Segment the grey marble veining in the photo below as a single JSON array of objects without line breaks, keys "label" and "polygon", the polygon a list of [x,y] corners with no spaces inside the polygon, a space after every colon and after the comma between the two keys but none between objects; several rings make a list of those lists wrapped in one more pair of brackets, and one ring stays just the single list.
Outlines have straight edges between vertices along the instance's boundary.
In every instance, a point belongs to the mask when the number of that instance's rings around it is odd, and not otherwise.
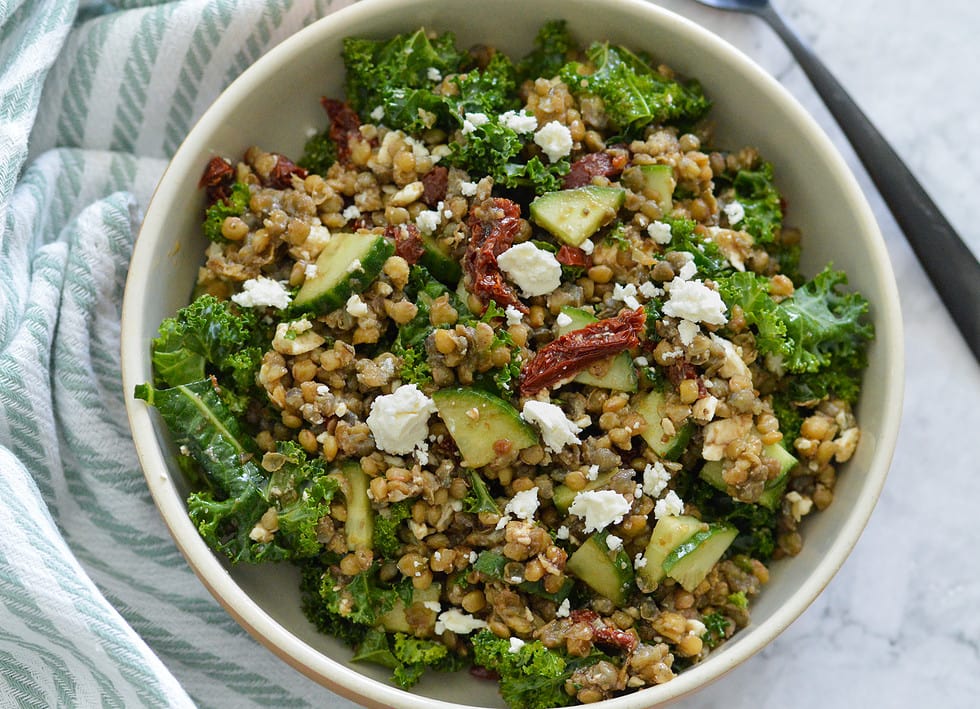
[{"label": "grey marble veining", "polygon": [[[689,709],[783,707],[807,709],[938,706],[952,708],[980,707],[980,527],[975,520],[980,493],[980,371],[866,173],[803,74],[774,34],[758,18],[714,12],[685,0],[663,0],[659,3],[716,31],[765,67],[807,107],[841,150],[868,197],[884,235],[900,289],[907,364],[905,400],[899,444],[884,492],[865,532],[848,561],[816,602],[768,648],[711,686],[678,704]],[[827,64],[912,169],[976,254],[980,252],[980,227],[975,216],[980,175],[980,57],[975,38],[980,31],[980,3],[963,0],[910,1],[780,0],[775,3],[786,19]]]}]

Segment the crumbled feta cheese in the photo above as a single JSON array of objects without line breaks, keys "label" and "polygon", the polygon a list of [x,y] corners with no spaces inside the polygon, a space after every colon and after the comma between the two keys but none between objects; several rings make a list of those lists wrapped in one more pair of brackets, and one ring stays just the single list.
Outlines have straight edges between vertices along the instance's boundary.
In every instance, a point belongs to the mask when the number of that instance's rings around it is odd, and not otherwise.
[{"label": "crumbled feta cheese", "polygon": [[458,635],[467,635],[475,630],[487,627],[487,623],[470,615],[464,613],[456,609],[451,609],[444,612],[439,615],[435,624],[435,632],[437,636],[448,630]]},{"label": "crumbled feta cheese", "polygon": [[427,77],[430,81],[434,82],[438,82],[442,81],[442,75],[438,68],[434,67],[429,67],[427,70]]},{"label": "crumbled feta cheese", "polygon": [[378,396],[372,403],[371,410],[366,422],[374,437],[378,448],[393,454],[408,454],[424,443],[428,432],[428,418],[437,410],[433,401],[418,389],[415,383],[401,386],[391,394]]},{"label": "crumbled feta cheese", "polygon": [[655,518],[659,520],[663,517],[668,516],[675,516],[683,514],[684,510],[684,503],[674,490],[669,490],[664,498],[657,500],[654,510]]},{"label": "crumbled feta cheese", "polygon": [[242,292],[232,295],[230,300],[243,307],[274,307],[281,310],[287,308],[291,301],[289,293],[281,283],[263,276],[257,278],[245,280]]},{"label": "crumbled feta cheese", "polygon": [[651,464],[647,464],[643,473],[643,486],[645,491],[649,496],[654,498],[659,497],[671,479],[671,474],[665,467],[662,462],[658,461]]},{"label": "crumbled feta cheese", "polygon": [[468,556],[469,563],[472,564],[476,563],[477,560],[479,555],[478,555],[476,551],[472,550],[471,550]]},{"label": "crumbled feta cheese", "polygon": [[568,598],[566,598],[561,603],[556,611],[556,617],[561,618],[570,616],[570,602]]},{"label": "crumbled feta cheese", "polygon": [[465,135],[474,132],[479,127],[489,122],[489,119],[487,115],[483,113],[466,113],[464,117],[463,127],[461,132]]},{"label": "crumbled feta cheese", "polygon": [[795,521],[800,522],[802,518],[810,512],[813,502],[811,498],[802,496],[798,491],[791,491],[785,494],[785,498],[790,504],[790,511]]},{"label": "crumbled feta cheese", "polygon": [[651,238],[657,243],[663,245],[669,244],[672,239],[672,233],[670,224],[662,221],[653,221],[647,226],[647,231]]},{"label": "crumbled feta cheese", "polygon": [[599,472],[599,466],[596,464],[592,464],[588,469],[586,475],[586,479],[590,481],[594,481],[597,479]]},{"label": "crumbled feta cheese", "polygon": [[355,259],[347,266],[346,270],[347,273],[353,273],[357,271],[363,270],[363,265],[359,259]]},{"label": "crumbled feta cheese", "polygon": [[372,110],[369,115],[371,119],[375,121],[379,121],[383,119],[385,114],[384,106],[379,105]]},{"label": "crumbled feta cheese", "polygon": [[737,201],[733,201],[724,206],[724,212],[728,219],[730,225],[735,226],[745,218],[745,210],[743,205]]},{"label": "crumbled feta cheese", "polygon": [[557,528],[556,533],[556,539],[561,540],[565,540],[569,539],[570,531],[568,527],[564,525],[562,525]]},{"label": "crumbled feta cheese", "polygon": [[695,276],[697,272],[697,267],[693,260],[686,262],[681,268],[678,273],[678,277],[684,280],[689,280]]},{"label": "crumbled feta cheese", "polygon": [[724,360],[722,365],[718,370],[718,375],[725,378],[730,378],[737,375],[751,379],[751,373],[740,354],[740,348],[738,348],[730,341],[712,333],[711,336],[712,341],[723,349],[724,353]]},{"label": "crumbled feta cheese", "polygon": [[638,293],[648,299],[650,299],[662,295],[664,291],[653,283],[652,281],[645,281],[638,286]]},{"label": "crumbled feta cheese", "polygon": [[478,185],[476,182],[466,181],[461,181],[459,184],[460,194],[464,196],[472,196],[476,195],[478,189]]},{"label": "crumbled feta cheese", "polygon": [[612,524],[618,524],[630,510],[632,504],[622,495],[612,490],[595,490],[591,491],[582,491],[577,494],[569,508],[568,513],[584,518],[585,532],[599,531]]},{"label": "crumbled feta cheese", "polygon": [[304,269],[304,278],[307,280],[315,278],[318,272],[318,267],[316,263],[311,263],[306,265]]},{"label": "crumbled feta cheese", "polygon": [[700,329],[696,323],[686,319],[682,319],[678,325],[678,333],[681,341],[685,346],[689,346],[693,341],[695,336],[699,333]]},{"label": "crumbled feta cheese", "polygon": [[513,636],[509,638],[509,652],[515,654],[519,652],[521,648],[525,645],[525,641],[517,637]]},{"label": "crumbled feta cheese", "polygon": [[649,361],[647,357],[641,355],[634,358],[634,365],[641,367],[646,367],[649,365]]},{"label": "crumbled feta cheese", "polygon": [[498,265],[521,290],[524,297],[531,297],[550,293],[561,285],[561,265],[551,252],[537,247],[531,242],[524,242],[508,248],[496,258]]},{"label": "crumbled feta cheese", "polygon": [[686,623],[686,633],[699,637],[703,636],[707,630],[705,624],[696,619],[688,619]]},{"label": "crumbled feta cheese", "polygon": [[506,506],[504,512],[520,519],[527,520],[533,519],[535,513],[539,506],[538,493],[538,487],[533,487],[527,490],[516,492]]},{"label": "crumbled feta cheese", "polygon": [[728,322],[725,314],[727,307],[718,292],[709,288],[701,280],[685,280],[675,277],[669,284],[670,297],[663,307],[663,313],[674,317],[685,318],[692,321],[718,325],[723,325]]},{"label": "crumbled feta cheese", "polygon": [[524,112],[512,111],[508,111],[500,115],[500,123],[518,133],[528,133],[536,130],[538,126],[537,120],[535,116]]},{"label": "crumbled feta cheese", "polygon": [[638,570],[646,567],[648,560],[642,552],[640,552],[635,555],[634,560],[634,569]]},{"label": "crumbled feta cheese", "polygon": [[424,601],[423,606],[428,609],[433,611],[438,614],[442,609],[441,604],[437,601]]},{"label": "crumbled feta cheese", "polygon": [[311,227],[308,235],[306,239],[303,243],[303,247],[310,254],[310,258],[314,258],[318,256],[330,239],[331,235],[329,229],[321,224],[316,224]]},{"label": "crumbled feta cheese", "polygon": [[573,146],[573,142],[569,128],[557,121],[551,121],[539,129],[534,135],[534,142],[541,147],[551,162],[556,162],[570,153]]},{"label": "crumbled feta cheese", "polygon": [[354,205],[350,205],[343,210],[341,214],[347,221],[359,218],[361,215],[359,208]]},{"label": "crumbled feta cheese", "polygon": [[370,308],[363,301],[358,294],[353,294],[348,299],[346,303],[346,309],[347,313],[354,317],[364,317],[370,314],[371,312]]},{"label": "crumbled feta cheese", "polygon": [[581,442],[577,435],[582,429],[568,419],[560,407],[551,403],[533,400],[529,400],[525,403],[520,417],[529,423],[537,425],[542,434],[545,446],[551,452],[558,453],[567,445]]},{"label": "crumbled feta cheese", "polygon": [[512,305],[508,305],[505,309],[506,322],[507,326],[517,325],[521,323],[523,319],[523,313]]},{"label": "crumbled feta cheese", "polygon": [[589,239],[584,240],[579,246],[579,247],[586,255],[590,255],[594,252],[595,244]]},{"label": "crumbled feta cheese", "polygon": [[433,232],[438,227],[442,220],[442,214],[441,210],[423,210],[418,213],[415,221],[416,225],[422,233],[429,234]]},{"label": "crumbled feta cheese", "polygon": [[635,310],[641,307],[636,297],[638,291],[636,285],[629,283],[625,285],[615,282],[612,295],[613,300],[618,300],[622,302],[631,309]]},{"label": "crumbled feta cheese", "polygon": [[610,534],[606,536],[606,544],[608,549],[614,551],[622,547],[623,542],[622,538],[615,535]]},{"label": "crumbled feta cheese", "polygon": [[633,495],[634,499],[638,499],[643,493],[644,488],[642,484],[638,483],[634,487]]},{"label": "crumbled feta cheese", "polygon": [[560,327],[566,327],[572,324],[573,321],[571,317],[564,312],[560,312],[556,319],[556,324]]}]

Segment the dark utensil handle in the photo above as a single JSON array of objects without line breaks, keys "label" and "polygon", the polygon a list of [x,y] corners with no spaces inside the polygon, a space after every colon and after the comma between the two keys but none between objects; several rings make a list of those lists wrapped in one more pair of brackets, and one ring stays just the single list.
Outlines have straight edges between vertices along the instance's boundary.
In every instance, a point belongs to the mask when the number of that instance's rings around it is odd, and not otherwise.
[{"label": "dark utensil handle", "polygon": [[907,238],[913,250],[974,355],[980,362],[980,263],[901,159],[826,67],[786,24],[771,5],[756,12],[768,22],[786,44],[839,124]]}]

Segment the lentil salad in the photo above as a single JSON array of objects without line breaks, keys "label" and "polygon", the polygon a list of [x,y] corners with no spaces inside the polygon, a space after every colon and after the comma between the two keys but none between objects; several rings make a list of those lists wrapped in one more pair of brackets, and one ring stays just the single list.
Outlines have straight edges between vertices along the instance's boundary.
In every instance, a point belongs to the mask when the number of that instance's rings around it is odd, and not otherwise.
[{"label": "lentil salad", "polygon": [[467,668],[499,679],[504,698],[513,708],[586,703],[667,681],[747,624],[749,603],[768,579],[767,560],[799,552],[801,518],[831,503],[837,464],[848,460],[861,435],[852,414],[869,328],[862,297],[840,292],[843,275],[828,269],[808,281],[798,271],[799,233],[785,225],[772,167],[750,147],[732,152],[712,145],[706,97],[648,57],[604,43],[578,48],[559,22],[543,27],[533,54],[516,62],[486,47],[460,52],[450,36],[420,32],[384,41],[352,40],[344,47],[349,78],[346,101],[323,98],[330,123],[298,162],[252,147],[236,162],[214,157],[201,177],[209,205],[204,229],[211,239],[194,303],[163,324],[153,354],[157,381],[136,393],[161,409],[196,488],[187,506],[208,544],[235,562],[292,561],[303,566],[307,612],[318,627],[351,643],[355,659],[383,663],[406,688],[426,670]]}]

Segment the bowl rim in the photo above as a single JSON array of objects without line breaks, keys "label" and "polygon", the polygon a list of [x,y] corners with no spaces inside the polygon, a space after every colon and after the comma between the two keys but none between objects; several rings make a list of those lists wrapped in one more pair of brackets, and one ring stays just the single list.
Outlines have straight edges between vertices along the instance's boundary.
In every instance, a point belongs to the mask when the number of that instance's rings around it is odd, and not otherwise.
[{"label": "bowl rim", "polygon": [[[790,598],[732,648],[658,686],[654,697],[648,689],[594,704],[600,709],[644,709],[676,700],[720,678],[768,645],[812,604],[845,562],[871,516],[886,479],[898,437],[904,382],[904,354],[898,290],[884,241],[870,207],[854,175],[826,133],[793,95],[750,57],[718,35],[675,12],[642,0],[609,0],[613,4],[667,27],[684,41],[704,45],[727,57],[740,73],[747,74],[787,111],[826,154],[835,178],[846,187],[850,202],[846,206],[857,218],[865,234],[875,272],[872,278],[883,287],[882,300],[876,304],[877,346],[890,360],[889,379],[876,449],[866,476],[871,477],[827,552]],[[170,482],[162,450],[156,441],[156,428],[150,407],[128,395],[141,380],[148,354],[146,338],[128,336],[139,331],[146,300],[138,282],[152,272],[151,255],[139,237],[134,247],[123,298],[120,345],[124,398],[139,462],[155,504],[181,553],[207,590],[250,635],[298,671],[331,690],[365,706],[450,709],[466,706],[413,694],[367,676],[318,651],[277,622],[242,590],[200,536],[186,513],[185,502]],[[179,186],[172,175],[208,153],[206,141],[225,113],[224,107],[235,105],[254,84],[270,80],[276,66],[308,49],[328,27],[362,19],[388,8],[425,5],[428,0],[365,0],[332,12],[294,33],[264,54],[227,86],[190,130],[161,177],[147,207],[139,235],[158,232],[163,221],[162,206],[172,201]]]}]

